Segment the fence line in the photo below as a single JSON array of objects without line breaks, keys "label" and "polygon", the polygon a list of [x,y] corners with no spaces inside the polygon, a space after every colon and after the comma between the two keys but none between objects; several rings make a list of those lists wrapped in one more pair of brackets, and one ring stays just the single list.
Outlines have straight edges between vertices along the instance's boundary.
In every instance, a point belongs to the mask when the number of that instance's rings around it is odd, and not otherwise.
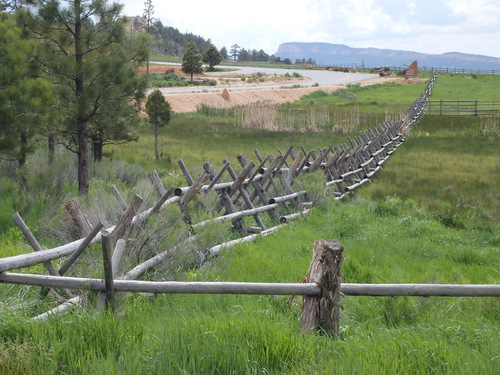
[{"label": "fence line", "polygon": [[[496,75],[500,74],[500,69],[479,69],[452,67],[439,67],[419,66],[418,69],[421,72],[437,73],[456,74],[477,74],[492,75]],[[349,65],[334,65],[330,64],[330,65],[341,68],[350,69],[348,68],[366,69],[370,69],[374,71],[378,71],[381,67],[381,66],[374,67],[370,66],[366,66],[353,64]],[[383,66],[388,68],[392,71],[396,71],[398,72],[403,71],[409,67],[407,66]]]},{"label": "fence line", "polygon": [[[121,277],[115,275],[119,255],[114,261],[114,255],[123,252],[124,242],[120,239],[132,225],[141,224],[149,217],[170,204],[177,204],[187,217],[187,206],[195,202],[213,217],[210,221],[230,220],[235,228],[243,234],[242,238],[204,250],[202,256],[218,254],[221,248],[251,240],[258,236],[274,232],[279,226],[267,229],[259,215],[264,213],[270,216],[272,220],[285,222],[303,214],[305,209],[311,206],[307,191],[300,186],[298,177],[303,174],[320,172],[326,181],[324,185],[337,199],[342,199],[369,181],[404,141],[403,133],[424,114],[436,77],[435,73],[429,81],[425,91],[403,112],[393,121],[388,121],[353,138],[348,143],[307,151],[303,146],[299,151],[290,146],[284,153],[280,150],[274,155],[263,156],[255,149],[259,166],[248,160],[243,153],[237,157],[242,169],[237,174],[228,160],[224,160],[224,166],[218,171],[208,162],[203,165],[203,172],[194,179],[182,161],[177,162],[189,186],[166,189],[155,171],[149,176],[160,198],[153,207],[139,213],[143,199],[135,195],[128,207],[117,189],[112,189],[123,212],[116,225],[99,233],[100,223],[86,230],[87,236],[75,242],[47,250],[41,250],[26,226],[23,231],[37,252],[0,259],[0,282],[25,284],[68,289],[88,289],[102,291],[107,300],[112,298],[114,291],[169,293],[295,294],[314,297],[331,297],[331,290],[310,278],[308,283],[300,284],[147,282],[133,280],[151,268],[159,265],[186,242],[158,254],[138,265]],[[335,271],[323,271],[336,274],[338,291],[347,295],[362,295],[385,296],[396,295],[435,296],[500,296],[500,285],[370,284],[340,284],[340,268]],[[66,256],[82,252],[85,246],[103,240],[105,269],[105,280],[61,276],[72,264],[67,264],[60,270],[51,269],[50,261]],[[41,263],[51,270],[51,276],[21,274],[4,272]],[[209,209],[194,198],[211,191],[217,193],[219,200],[214,208]],[[329,262],[316,261],[316,268],[312,267],[317,251],[315,242],[314,255],[309,274],[315,272]],[[209,221],[194,223],[188,217],[187,221],[194,232]],[[76,297],[54,310],[60,311],[80,301]],[[344,248],[336,242],[321,246],[334,248],[341,253]],[[340,304],[338,295],[327,305],[337,308]],[[342,255],[335,255],[330,263],[340,265]],[[244,218],[252,218],[258,226],[252,228]],[[110,262],[110,245],[117,247]],[[73,220],[85,217],[84,213],[72,215]],[[21,218],[15,215],[18,225],[24,225]],[[77,227],[89,227],[89,223],[80,223]],[[72,205],[72,209],[79,210],[78,205]],[[185,240],[192,241],[196,234]],[[327,280],[331,286],[331,274]],[[287,214],[279,215],[280,209]],[[313,306],[310,311],[318,309]]]},{"label": "fence line", "polygon": [[[225,208],[226,214],[213,220],[231,219],[237,228],[244,234],[254,231],[241,221],[243,211],[254,217],[262,232],[267,230],[258,216],[263,210],[277,221],[281,217],[276,213],[277,204],[289,211],[289,202],[301,212],[305,208],[310,206],[310,202],[304,200],[302,192],[295,192],[292,187],[294,181],[303,173],[313,173],[321,170],[326,180],[325,187],[329,188],[338,200],[343,198],[368,181],[382,166],[404,140],[402,132],[413,124],[424,112],[427,100],[436,79],[435,74],[430,80],[424,92],[396,121],[389,121],[352,139],[347,143],[320,149],[317,154],[315,150],[308,151],[302,147],[299,153],[291,147],[283,154],[279,149],[277,154],[264,157],[255,149],[256,155],[260,163],[257,167],[242,154],[237,157],[243,169],[237,176],[227,159],[218,174],[208,162],[204,166],[205,172],[195,180],[180,159],[178,163],[189,185],[186,187],[165,189],[156,172],[151,172],[150,178],[161,198],[155,206],[133,216],[138,207],[133,207],[128,216],[129,221],[119,224],[105,230],[111,233],[115,232],[120,225],[120,231],[136,222],[142,221],[167,205],[178,203],[183,211],[201,191],[217,191],[221,198],[216,208],[217,212]],[[18,268],[33,266],[42,262],[49,262],[82,250],[81,248],[102,240],[102,233],[88,230],[92,233],[85,238],[51,249],[38,251],[34,253],[0,259],[0,272]],[[112,191],[124,213],[128,209],[118,190],[113,186]],[[271,188],[279,185],[284,194],[270,197]],[[292,212],[282,216],[284,222],[297,216]],[[231,182],[221,182],[222,175],[229,172]],[[135,202],[139,207],[143,200],[138,198]],[[72,219],[85,215],[71,214]],[[273,199],[277,199],[280,203],[269,204]],[[174,190],[176,195],[168,197]],[[204,184],[210,178],[212,183]]]},{"label": "fence line", "polygon": [[439,101],[428,100],[426,114],[429,115],[450,115],[487,116],[500,115],[500,101],[467,100],[437,100]]}]

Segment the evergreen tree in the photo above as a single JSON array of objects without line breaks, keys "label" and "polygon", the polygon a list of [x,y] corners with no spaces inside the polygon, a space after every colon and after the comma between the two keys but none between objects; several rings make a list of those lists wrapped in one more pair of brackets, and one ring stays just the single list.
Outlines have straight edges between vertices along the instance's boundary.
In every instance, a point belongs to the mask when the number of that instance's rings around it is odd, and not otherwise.
[{"label": "evergreen tree", "polygon": [[223,60],[227,60],[228,56],[228,53],[226,47],[222,47],[220,51],[221,56]]},{"label": "evergreen tree", "polygon": [[233,44],[235,45],[231,46],[230,53],[230,55],[233,59],[233,61],[237,61],[236,60],[240,52],[241,47],[237,44]]},{"label": "evergreen tree", "polygon": [[260,51],[259,49],[258,56],[258,61],[269,61],[269,56],[266,52],[261,49]]},{"label": "evergreen tree", "polygon": [[149,96],[145,106],[148,117],[148,122],[154,127],[155,141],[155,158],[159,160],[158,146],[159,128],[167,125],[170,120],[171,116],[171,107],[169,102],[165,100],[163,95],[160,90],[155,90]]},{"label": "evergreen tree", "polygon": [[209,70],[213,70],[215,66],[221,63],[222,59],[222,57],[220,53],[214,45],[210,45],[210,46],[204,53],[202,59],[203,62],[209,65]]},{"label": "evergreen tree", "polygon": [[252,61],[252,57],[250,53],[246,50],[246,49],[242,48],[238,55],[238,61]]},{"label": "evergreen tree", "polygon": [[194,42],[189,42],[186,47],[185,52],[183,56],[182,66],[181,70],[185,73],[191,75],[191,82],[193,82],[193,74],[198,73],[202,73],[202,59],[200,54]]},{"label": "evergreen tree", "polygon": [[52,87],[49,81],[40,77],[40,72],[36,65],[37,44],[33,41],[22,39],[22,30],[16,26],[13,17],[3,12],[0,16],[0,76],[0,152],[2,156],[18,161],[19,180],[22,185],[25,181],[25,176],[22,169],[25,164],[27,155],[31,149],[36,137],[41,135],[45,131],[46,118],[43,113],[49,114],[47,107],[52,103]]},{"label": "evergreen tree", "polygon": [[124,21],[118,21],[122,6],[116,3],[108,5],[106,0],[73,0],[63,5],[58,0],[34,0],[34,15],[26,11],[22,16],[22,22],[29,30],[34,38],[40,40],[43,47],[40,58],[44,69],[54,81],[60,102],[60,126],[58,130],[66,147],[78,154],[78,191],[80,195],[87,194],[89,186],[88,144],[91,139],[96,139],[96,145],[102,149],[102,145],[107,140],[113,141],[130,139],[130,130],[126,127],[138,120],[138,113],[146,84],[146,78],[140,77],[137,72],[137,67],[143,65],[148,56],[147,38],[140,34],[132,39],[126,40]]}]

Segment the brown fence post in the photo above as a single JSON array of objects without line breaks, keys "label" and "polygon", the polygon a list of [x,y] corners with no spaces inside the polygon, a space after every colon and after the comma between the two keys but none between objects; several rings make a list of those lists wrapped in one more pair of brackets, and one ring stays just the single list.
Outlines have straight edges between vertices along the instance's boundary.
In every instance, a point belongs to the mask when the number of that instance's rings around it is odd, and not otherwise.
[{"label": "brown fence post", "polygon": [[313,251],[313,258],[310,265],[306,282],[318,284],[321,291],[320,296],[305,296],[303,305],[301,321],[301,329],[309,331],[314,328],[319,327],[332,334],[338,334],[340,313],[340,306],[343,296],[341,292],[341,264],[343,260],[343,254],[344,248],[342,244],[335,240],[318,240],[314,242]]},{"label": "brown fence post", "polygon": [[105,302],[106,310],[111,310],[113,313],[115,309],[115,304],[113,278],[114,278],[112,266],[111,247],[112,246],[111,241],[110,234],[104,230],[102,233],[103,266],[104,270],[105,290]]},{"label": "brown fence post", "polygon": [[82,208],[77,198],[71,198],[65,205],[66,209],[74,223],[81,237],[86,237],[91,233],[92,227],[85,216]]}]

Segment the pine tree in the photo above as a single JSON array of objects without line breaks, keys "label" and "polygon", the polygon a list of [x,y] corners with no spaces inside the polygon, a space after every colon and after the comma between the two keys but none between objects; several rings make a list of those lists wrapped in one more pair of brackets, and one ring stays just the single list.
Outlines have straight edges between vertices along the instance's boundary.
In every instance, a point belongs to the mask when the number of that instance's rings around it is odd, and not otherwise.
[{"label": "pine tree", "polygon": [[191,82],[193,82],[193,74],[198,73],[202,73],[202,59],[200,54],[194,43],[195,42],[189,42],[186,47],[185,52],[183,56],[182,66],[181,71],[187,74],[190,74],[191,78]]},{"label": "pine tree", "polygon": [[233,61],[237,61],[236,60],[239,55],[241,47],[237,44],[233,44],[235,45],[232,45],[230,51],[230,55],[233,59]]},{"label": "pine tree", "polygon": [[137,67],[143,65],[148,56],[147,37],[140,35],[126,41],[124,22],[118,19],[122,6],[116,3],[108,5],[106,0],[73,0],[62,6],[58,1],[34,0],[35,15],[26,12],[22,15],[23,21],[33,37],[41,40],[43,47],[40,58],[44,69],[54,81],[60,102],[59,116],[61,120],[58,131],[67,148],[78,154],[78,191],[80,195],[87,194],[89,186],[88,144],[92,138],[98,148],[107,141],[125,141],[131,138],[128,126],[137,120],[140,103],[143,98],[146,85],[146,78],[140,77],[137,72]]},{"label": "pine tree", "polygon": [[202,58],[203,62],[209,65],[209,69],[212,70],[214,69],[214,66],[218,65],[222,61],[222,57],[220,53],[215,46],[211,44],[207,50],[203,53],[203,57]]},{"label": "pine tree", "polygon": [[3,12],[0,16],[0,72],[0,152],[3,156],[17,161],[19,172],[19,180],[22,185],[25,181],[25,176],[22,170],[36,137],[41,135],[45,130],[47,107],[52,103],[52,87],[49,81],[40,77],[40,72],[34,63],[37,52],[37,43],[22,38],[22,30],[16,26],[13,17]]},{"label": "pine tree", "polygon": [[171,116],[171,107],[169,102],[165,100],[163,95],[160,90],[154,90],[149,96],[145,106],[148,117],[148,122],[154,127],[155,141],[155,158],[159,160],[158,146],[159,128],[167,125],[170,120]]}]

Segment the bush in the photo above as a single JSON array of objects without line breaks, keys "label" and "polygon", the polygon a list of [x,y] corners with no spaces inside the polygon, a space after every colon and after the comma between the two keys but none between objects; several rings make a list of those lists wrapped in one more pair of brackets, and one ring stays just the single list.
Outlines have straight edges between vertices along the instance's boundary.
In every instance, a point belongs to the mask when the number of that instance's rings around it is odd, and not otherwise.
[{"label": "bush", "polygon": [[382,201],[377,202],[375,207],[374,212],[377,216],[383,217],[390,216],[398,216],[402,208],[402,199],[396,196],[391,197],[386,197],[386,199]]},{"label": "bush", "polygon": [[461,229],[465,227],[464,222],[457,211],[453,209],[449,203],[443,203],[435,215],[436,219],[444,225],[448,227],[457,228]]}]

